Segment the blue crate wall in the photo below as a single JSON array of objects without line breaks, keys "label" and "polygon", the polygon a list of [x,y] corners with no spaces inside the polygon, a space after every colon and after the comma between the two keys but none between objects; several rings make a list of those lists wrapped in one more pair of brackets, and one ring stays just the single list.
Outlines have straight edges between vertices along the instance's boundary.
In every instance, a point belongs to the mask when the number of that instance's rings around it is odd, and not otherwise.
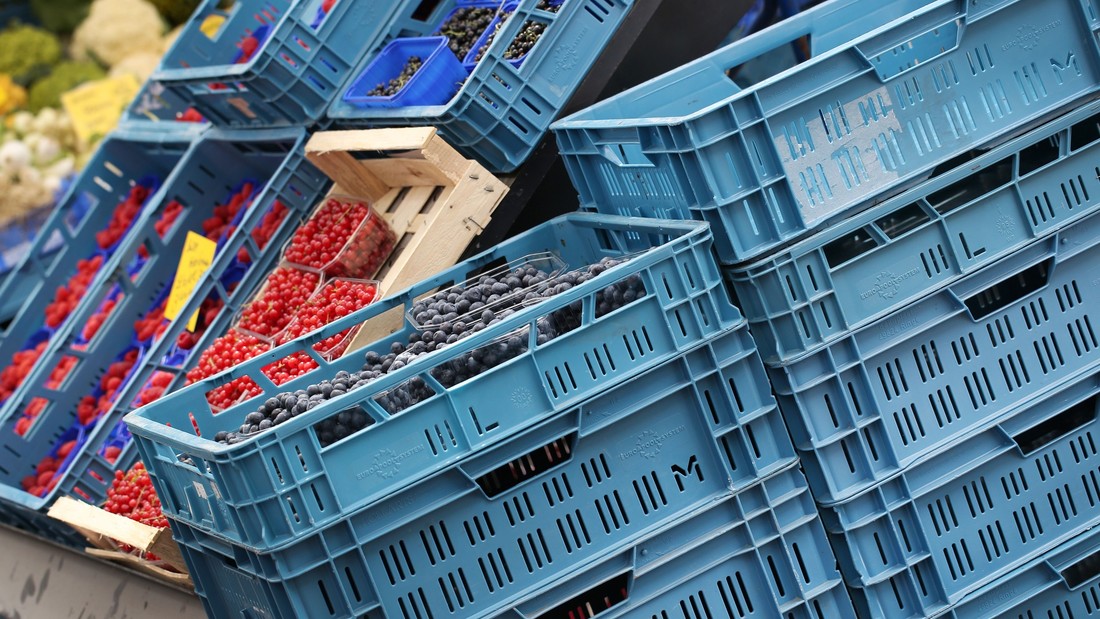
[{"label": "blue crate wall", "polygon": [[[392,489],[426,475],[483,446],[521,430],[569,406],[675,356],[740,320],[740,313],[728,302],[710,254],[709,231],[696,222],[644,222],[623,218],[568,215],[534,229],[405,290],[392,292],[385,298],[322,329],[136,411],[126,418],[161,496],[165,513],[236,543],[267,549],[387,494]],[[312,422],[300,416],[250,440],[227,447],[208,439],[220,431],[238,429],[244,416],[272,395],[301,388],[342,371],[359,371],[363,353],[325,362],[311,347],[313,343],[365,321],[367,330],[383,321],[391,332],[396,311],[408,312],[414,299],[438,287],[465,281],[471,272],[499,260],[506,262],[543,252],[554,252],[572,268],[623,255],[627,236],[649,236],[652,248],[586,282],[455,343],[423,363],[413,363],[372,383],[370,387],[327,401],[310,411]],[[519,357],[446,390],[432,374],[505,336],[528,338]],[[423,446],[405,458],[399,472],[389,477],[364,474],[348,480],[331,472],[362,469],[385,448],[409,435],[432,437],[439,431],[457,441],[444,451]],[[369,415],[373,424],[350,439],[323,448],[312,424],[350,409]],[[214,416],[206,397],[208,391],[247,376],[264,390],[264,394]],[[438,394],[394,416],[375,399],[414,378],[425,381]],[[276,388],[260,369],[295,352],[309,354],[320,369]],[[594,302],[607,286],[625,281],[641,282],[647,294],[609,314],[597,315]],[[582,325],[541,345],[536,344],[537,322],[580,302]],[[397,331],[361,351],[389,352],[393,342],[406,340],[416,327],[406,318]],[[509,403],[504,408],[487,405],[486,392]],[[181,466],[181,454],[202,466]],[[192,414],[201,437],[190,431]]]},{"label": "blue crate wall", "polygon": [[1026,247],[791,364],[769,368],[770,380],[818,500],[831,503],[848,497],[890,477],[923,456],[935,453],[961,436],[986,427],[1030,399],[1053,391],[1100,364],[1100,348],[1097,344],[1097,291],[1091,271],[1100,247],[1100,213],[1093,213],[1047,238]]},{"label": "blue crate wall", "polygon": [[984,586],[1090,529],[1100,522],[1100,467],[1098,404],[1100,374],[1094,371],[1043,398],[1029,402],[979,434],[962,437],[897,475],[846,501],[819,507],[825,527],[833,536],[840,567],[855,596],[882,617],[909,617],[915,611],[934,616]]},{"label": "blue crate wall", "polygon": [[942,165],[935,178],[807,239],[758,261],[724,268],[724,272],[754,330],[765,360],[772,365],[787,365],[867,324],[883,317],[1090,214],[1100,202],[1100,102],[1092,102],[990,151],[974,151]]},{"label": "blue crate wall", "polygon": [[[770,394],[746,386],[762,382],[762,368],[743,323],[691,351],[516,436],[491,445],[429,477],[270,551],[258,552],[217,539],[185,524],[177,527],[181,539],[193,549],[231,559],[234,566],[297,599],[284,613],[301,615],[313,607],[324,609],[321,590],[327,590],[338,615],[379,612],[385,616],[401,616],[407,599],[421,599],[431,615],[457,611],[436,584],[439,578],[469,579],[462,613],[476,617],[511,605],[531,590],[549,588],[575,569],[638,540],[697,511],[706,510],[734,496],[753,506],[767,507],[759,493],[785,495],[796,482],[801,500],[810,503],[797,463]],[[503,581],[478,577],[488,558],[493,557],[498,572],[512,575]],[[345,572],[356,574],[355,582],[345,582]],[[328,549],[328,557],[317,556],[316,548]],[[357,601],[355,592],[374,592]],[[737,511],[722,516],[733,523]]]},{"label": "blue crate wall", "polygon": [[[715,227],[719,260],[728,265],[756,258],[812,231],[824,228],[926,177],[936,166],[969,149],[1001,139],[1095,95],[1100,85],[1100,50],[1095,33],[1100,27],[1096,0],[1058,0],[1040,3],[1018,0],[962,4],[952,0],[940,0],[873,32],[844,29],[852,40],[753,87],[743,90],[727,77],[726,71],[810,31],[836,9],[846,14],[873,3],[820,6],[555,123],[559,148],[583,204],[602,212],[657,217],[684,216],[708,221]],[[1032,33],[1018,33],[1021,23],[1046,24]]]},{"label": "blue crate wall", "polygon": [[[412,12],[420,3],[407,0],[385,2],[338,0],[325,18],[317,20],[321,0],[238,0],[226,9],[220,0],[204,0],[165,56],[151,78],[194,107],[215,126],[258,127],[297,124],[312,125],[323,118],[324,112],[353,66],[382,36],[398,11]],[[264,36],[259,48],[248,62],[237,63],[239,44],[246,32]],[[212,36],[205,33],[203,25],[209,18],[225,18]]]},{"label": "blue crate wall", "polygon": [[[1100,574],[1097,569],[1100,558],[1100,528],[1080,535],[1022,567],[966,597],[941,616],[947,619],[983,619],[993,616],[1018,617],[1063,617],[1070,619],[1089,616],[1096,613],[1100,599]],[[858,601],[859,608],[869,616],[874,609]]]},{"label": "blue crate wall", "polygon": [[[520,585],[555,568],[552,561],[528,574],[521,564],[508,570],[499,558],[463,552],[463,556],[485,567],[461,572],[467,579],[456,576],[457,591],[446,585],[456,572],[449,556],[425,570],[439,581],[415,591],[413,595],[390,596],[388,587],[379,592],[371,589],[353,554],[338,558],[339,574],[330,574],[328,567],[283,580],[264,580],[236,566],[236,556],[221,554],[198,545],[188,533],[181,534],[181,549],[196,575],[196,588],[208,612],[227,613],[256,608],[275,616],[306,612],[313,616],[391,618],[414,616],[437,616],[566,617],[597,612],[607,617],[660,616],[694,607],[707,617],[733,617],[768,615],[814,619],[855,616],[804,482],[796,467],[782,470],[741,492],[710,503],[625,546],[607,547],[596,559],[544,585]],[[573,534],[561,515],[564,534],[555,529],[546,534],[549,545]],[[525,586],[519,597],[504,603],[498,587],[507,588]],[[456,550],[472,545],[461,531],[454,540]],[[335,542],[338,555],[355,542]],[[352,616],[350,608],[372,608],[364,613]],[[601,540],[599,531],[592,533],[594,544]],[[416,546],[435,543],[429,536]],[[568,562],[569,553],[554,556]],[[473,547],[482,541],[475,534]]]},{"label": "blue crate wall", "polygon": [[[239,287],[244,294],[260,285],[281,245],[273,244],[266,256],[258,251],[250,233],[277,198],[295,213],[284,221],[283,229],[293,229],[295,217],[299,222],[328,181],[305,160],[302,149],[307,135],[302,128],[246,132],[213,131],[204,135],[167,180],[159,201],[140,216],[133,233],[105,266],[108,278],[90,290],[86,301],[74,315],[70,325],[55,336],[22,388],[3,405],[0,438],[8,455],[0,480],[0,521],[20,524],[34,532],[48,534],[52,522],[35,531],[34,523],[49,521],[43,511],[60,492],[94,503],[102,502],[115,471],[133,462],[133,455],[112,463],[97,454],[100,445],[128,408],[127,404],[154,371],[160,359],[152,356],[174,340],[184,325],[179,321],[163,335],[158,346],[135,341],[133,323],[162,301],[170,288],[188,231],[202,232],[201,223],[212,213],[214,205],[236,192],[242,178],[259,179],[262,186],[229,242],[222,242],[218,259],[207,273],[197,298],[201,300],[218,283],[225,270],[233,266],[239,248],[250,247],[255,260]],[[82,429],[86,438],[74,452],[57,488],[38,498],[22,490],[20,481],[66,430],[73,427],[78,401],[96,389],[107,364],[135,345],[141,349],[140,362],[129,374],[116,396],[117,403],[93,425]],[[118,303],[93,338],[84,342],[83,326],[115,287],[121,291]],[[24,437],[11,431],[26,406],[39,398],[48,403]],[[56,363],[67,356],[78,361],[58,389],[46,388],[45,381]],[[153,226],[173,199],[185,207],[162,240]],[[142,248],[149,254],[145,260],[137,255]],[[100,465],[90,471],[91,459]]]}]

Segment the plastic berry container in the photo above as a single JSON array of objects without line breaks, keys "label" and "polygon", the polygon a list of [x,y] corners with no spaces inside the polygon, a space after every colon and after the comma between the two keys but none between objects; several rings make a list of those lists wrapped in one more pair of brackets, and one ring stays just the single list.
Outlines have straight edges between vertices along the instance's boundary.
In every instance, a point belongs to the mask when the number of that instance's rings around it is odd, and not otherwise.
[{"label": "plastic berry container", "polygon": [[[275,338],[275,344],[280,345],[293,340],[305,337],[334,321],[365,307],[379,298],[379,281],[344,278],[334,278],[323,283],[301,307],[285,330]],[[347,349],[359,328],[355,326],[320,340],[311,346],[328,362],[342,356]]]},{"label": "plastic berry container", "polygon": [[351,196],[335,195],[326,198],[315,210],[308,221],[298,229],[285,248],[283,256],[286,263],[303,270],[311,270],[329,277],[369,279],[376,275],[396,245],[396,235],[386,221],[374,211],[369,201]]},{"label": "plastic berry container", "polygon": [[[387,108],[440,105],[446,104],[457,92],[468,76],[468,72],[460,60],[448,46],[448,38],[444,36],[399,38],[391,41],[352,84],[343,96],[343,101],[358,107],[383,107]],[[368,94],[380,85],[385,85],[400,75],[412,57],[419,57],[422,63],[418,70],[393,95],[374,95]]]},{"label": "plastic berry container", "polygon": [[[268,276],[263,285],[237,313],[232,323],[231,329],[272,341],[288,326],[301,306],[315,294],[324,278],[320,271],[282,261]],[[287,278],[288,287],[277,287],[277,280],[283,277]]]}]

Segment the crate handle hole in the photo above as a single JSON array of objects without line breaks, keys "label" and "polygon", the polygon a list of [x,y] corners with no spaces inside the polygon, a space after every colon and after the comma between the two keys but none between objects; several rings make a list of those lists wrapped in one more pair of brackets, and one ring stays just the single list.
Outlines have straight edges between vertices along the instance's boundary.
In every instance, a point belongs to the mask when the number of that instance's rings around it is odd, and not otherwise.
[{"label": "crate handle hole", "polygon": [[1031,428],[1013,436],[1013,441],[1017,444],[1024,455],[1029,455],[1068,434],[1075,431],[1096,419],[1096,409],[1100,396],[1094,396],[1072,406],[1051,418]]}]

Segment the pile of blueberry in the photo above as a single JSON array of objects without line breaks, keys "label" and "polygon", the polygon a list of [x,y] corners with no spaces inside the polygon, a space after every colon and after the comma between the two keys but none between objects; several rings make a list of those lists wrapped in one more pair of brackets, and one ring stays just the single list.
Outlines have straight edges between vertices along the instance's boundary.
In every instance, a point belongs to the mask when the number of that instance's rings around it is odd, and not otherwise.
[{"label": "pile of blueberry", "polygon": [[528,20],[524,25],[522,29],[506,50],[504,54],[504,58],[510,60],[514,60],[522,58],[533,48],[546,29],[547,24],[538,21]]},{"label": "pile of blueberry", "polygon": [[[536,304],[583,284],[624,260],[606,258],[579,270],[553,275],[531,266],[519,267],[497,277],[487,275],[465,285],[447,289],[414,304],[410,315],[419,329],[410,334],[407,343],[393,342],[388,353],[367,352],[360,372],[339,372],[334,378],[295,392],[280,393],[266,400],[256,411],[249,413],[238,431],[218,433],[214,438],[218,442],[236,444],[314,408],[321,403],[359,388],[393,371],[399,370],[421,356],[444,348],[496,324],[529,305]],[[529,327],[523,327],[474,350],[431,368],[431,376],[445,388],[450,388],[527,352],[530,338]],[[334,443],[374,422],[361,407],[354,406],[315,425],[322,447]],[[396,414],[434,395],[435,391],[423,378],[415,377],[392,389],[374,397],[389,414]],[[596,317],[602,316],[645,296],[646,290],[640,276],[633,275],[599,291],[596,296]],[[541,345],[582,325],[580,300],[538,319],[536,342]]]},{"label": "pile of blueberry", "polygon": [[440,26],[438,33],[449,38],[448,45],[458,59],[464,58],[492,21],[496,13],[496,8],[467,7],[458,9]]},{"label": "pile of blueberry", "polygon": [[368,92],[368,96],[393,96],[397,94],[416,73],[423,64],[422,59],[418,56],[411,56],[402,69],[399,75],[385,83],[380,83]]}]

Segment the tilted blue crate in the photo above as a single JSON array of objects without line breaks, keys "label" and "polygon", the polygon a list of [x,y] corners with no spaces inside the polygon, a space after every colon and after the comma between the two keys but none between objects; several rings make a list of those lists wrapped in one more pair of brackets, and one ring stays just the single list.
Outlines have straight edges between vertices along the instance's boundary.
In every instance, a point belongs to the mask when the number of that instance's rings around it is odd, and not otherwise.
[{"label": "tilted blue crate", "polygon": [[[172,525],[183,545],[227,563],[263,583],[290,605],[277,604],[275,616],[304,616],[314,609],[336,616],[406,616],[410,600],[423,616],[486,616],[501,611],[534,592],[551,588],[578,568],[634,544],[663,527],[726,502],[714,515],[730,525],[798,488],[797,511],[812,508],[792,447],[770,393],[744,321],[699,347],[567,410],[516,436],[485,447],[445,469],[323,527],[314,527],[292,542],[263,553],[228,543],[182,523]],[[460,605],[438,582],[464,582]],[[388,444],[394,453],[417,448],[418,438]],[[263,607],[268,598],[240,600]],[[206,588],[214,609],[219,595]],[[403,466],[396,462],[380,465],[389,470]],[[834,559],[821,562],[834,570]]]},{"label": "tilted blue crate", "polygon": [[1094,102],[990,151],[969,153],[944,168],[936,178],[758,262],[723,269],[753,330],[766,363],[777,365],[787,364],[878,319],[1088,215],[1100,202],[1100,102]]},{"label": "tilted blue crate", "polygon": [[[12,320],[0,328],[0,363],[9,364],[15,353],[28,347],[30,338],[45,328],[45,310],[54,299],[55,290],[65,285],[76,271],[78,261],[109,253],[98,246],[95,234],[106,227],[119,203],[124,201],[134,185],[160,182],[167,178],[191,146],[194,136],[188,133],[162,132],[154,134],[117,130],[106,137],[42,227],[31,248],[0,286],[0,299],[17,300],[19,307]],[[154,192],[146,202],[146,206],[158,200]],[[104,279],[109,270],[101,268],[98,277]]]},{"label": "tilted blue crate", "polygon": [[712,619],[736,619],[759,616],[814,619],[847,618],[855,616],[845,589],[837,582],[834,559],[797,469],[774,475],[760,485],[731,499],[741,504],[733,518],[723,515],[729,501],[717,504],[717,511],[686,519],[627,550],[605,558],[521,602],[498,616],[512,618],[561,619],[596,615],[602,618],[647,617],[684,617]]},{"label": "tilted blue crate", "polygon": [[[0,443],[5,451],[5,466],[0,471],[0,521],[19,524],[46,537],[62,526],[45,516],[45,509],[59,493],[101,504],[115,472],[135,462],[137,453],[126,453],[113,463],[99,454],[99,449],[123,414],[130,410],[128,404],[158,366],[159,358],[185,326],[186,321],[174,321],[156,343],[135,341],[134,323],[165,299],[174,277],[188,231],[203,233],[202,222],[213,213],[213,207],[238,190],[243,176],[264,180],[234,233],[220,244],[218,256],[192,296],[190,307],[196,307],[215,287],[225,295],[223,273],[235,265],[238,250],[248,247],[253,259],[233,295],[238,303],[259,285],[277,258],[281,244],[269,243],[267,252],[259,252],[251,233],[277,199],[291,209],[281,228],[286,239],[328,185],[328,180],[304,159],[305,130],[298,128],[261,131],[210,131],[197,142],[167,179],[157,202],[141,214],[132,232],[105,266],[106,278],[88,292],[87,299],[73,315],[67,327],[57,332],[24,385],[0,409]],[[96,390],[105,367],[124,351],[137,345],[143,354],[118,391],[115,405],[84,431],[87,440],[73,453],[55,488],[40,497],[25,492],[19,481],[31,472],[63,432],[74,426],[79,400]],[[93,337],[84,339],[84,324],[116,289],[118,303]],[[12,428],[29,404],[41,399],[47,404],[24,437],[16,434]],[[162,239],[153,226],[173,199],[185,207]],[[78,360],[59,388],[49,388],[44,384],[55,365],[68,356]],[[138,256],[143,248],[148,259]]]},{"label": "tilted blue crate", "polygon": [[[566,0],[556,13],[536,8],[541,0],[521,0],[511,18],[505,21],[485,55],[453,98],[443,105],[391,108],[359,107],[340,98],[334,100],[326,115],[339,127],[414,126],[433,125],[459,151],[498,172],[514,171],[532,152],[634,5],[634,0]],[[529,19],[548,24],[539,40],[517,68],[504,54]],[[399,18],[391,27],[390,37],[410,32],[420,35],[431,35],[432,29]],[[340,94],[346,92],[375,56],[372,52],[351,74]],[[442,17],[455,6],[456,0],[443,0],[435,10]]]},{"label": "tilted blue crate", "polygon": [[787,366],[768,368],[772,384],[817,499],[827,504],[845,500],[966,434],[986,426],[1031,398],[1049,392],[1100,363],[1100,341],[1095,326],[1099,321],[1100,301],[1092,272],[1100,252],[1100,213],[1094,213],[1047,238],[1026,247]]},{"label": "tilted blue crate", "polygon": [[[381,39],[398,10],[415,11],[417,3],[406,0],[378,1],[338,0],[327,14],[317,14],[323,0],[238,0],[225,10],[221,0],[204,0],[164,57],[151,78],[194,107],[215,126],[268,126],[292,124],[310,125],[322,119],[325,110],[358,60]],[[252,57],[242,62],[240,43],[251,34],[258,42]],[[211,20],[224,19],[213,34],[206,34]]]},{"label": "tilted blue crate", "polygon": [[823,523],[831,534],[843,574],[857,597],[864,597],[880,618],[910,617],[915,609],[932,616],[1007,573],[1100,523],[1100,420],[1097,416],[1100,373],[1094,372],[1047,396],[1027,404],[982,433],[959,439],[894,477],[851,499],[821,508]]},{"label": "tilted blue crate", "polygon": [[[1094,529],[1079,536],[968,596],[941,616],[945,619],[985,619],[989,617],[1056,617],[1071,619],[1094,615],[1100,607],[1100,529]],[[875,611],[860,600],[856,602],[870,616]]]},{"label": "tilted blue crate", "polygon": [[[674,357],[743,319],[729,302],[711,256],[711,237],[705,225],[695,222],[648,222],[616,217],[569,215],[553,220],[405,290],[387,292],[387,297],[318,331],[162,399],[125,417],[169,516],[235,543],[266,549],[333,521],[474,451],[520,431],[559,411]],[[210,440],[220,431],[237,430],[247,414],[275,394],[296,390],[342,371],[359,371],[365,351],[326,362],[311,345],[358,324],[378,339],[366,350],[385,353],[416,330],[406,315],[416,299],[439,287],[463,281],[480,268],[547,252],[558,255],[571,269],[626,255],[627,236],[648,238],[652,248],[544,302],[526,307],[490,327],[375,380],[368,386],[343,395],[239,444],[227,445]],[[516,339],[518,356],[447,389],[436,379],[475,351],[495,346],[502,336]],[[207,399],[208,392],[246,376],[264,390],[264,394],[215,415]],[[323,447],[314,425],[350,409],[367,418],[369,426],[338,442]],[[262,372],[262,368],[293,353],[308,354],[320,369],[277,388]],[[436,394],[396,414],[388,412],[377,400],[416,377]],[[626,281],[644,287],[644,295],[609,314],[597,313],[596,300],[608,286]],[[544,343],[536,343],[539,320],[574,313],[570,306],[581,308],[578,327]],[[387,454],[412,436],[425,438],[416,448]],[[395,457],[401,462],[394,471],[371,464]]]},{"label": "tilted blue crate", "polygon": [[829,2],[559,121],[553,126],[561,153],[583,204],[600,212],[658,217],[684,216],[709,221],[715,229],[719,260],[730,265],[763,255],[812,230],[822,229],[927,176],[934,167],[971,148],[990,143],[1094,95],[1100,87],[1100,8],[1095,0],[988,0],[980,2],[938,0],[870,33],[849,27],[839,28],[852,40],[748,89],[740,89],[725,73],[771,48],[831,24],[834,10],[843,16],[893,3],[866,2]]}]

